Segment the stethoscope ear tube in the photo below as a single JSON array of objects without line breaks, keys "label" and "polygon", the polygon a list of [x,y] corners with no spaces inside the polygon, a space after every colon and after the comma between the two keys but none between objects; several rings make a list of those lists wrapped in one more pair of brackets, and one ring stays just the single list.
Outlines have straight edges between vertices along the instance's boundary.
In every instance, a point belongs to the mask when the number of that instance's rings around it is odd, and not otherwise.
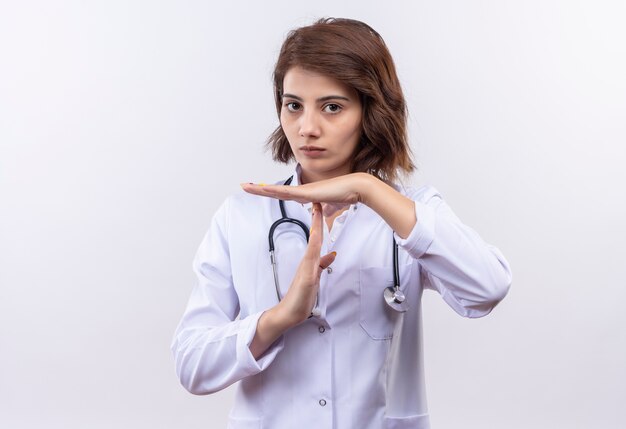
[{"label": "stethoscope ear tube", "polygon": [[[276,228],[280,225],[284,223],[292,223],[298,225],[304,232],[307,244],[309,240],[309,230],[307,226],[301,221],[297,219],[288,218],[284,217],[276,221],[271,225],[268,236],[269,246],[269,251],[273,253],[275,249],[274,240],[274,233]],[[284,202],[281,200],[278,201],[282,204]]]},{"label": "stethoscope ear tube", "polygon": [[270,249],[270,258],[273,271],[273,274],[276,287],[277,298],[280,303],[281,300],[280,291],[278,285],[279,284],[277,271],[276,266],[276,261],[275,256],[273,248],[271,251]]},{"label": "stethoscope ear tube", "polygon": [[[275,249],[274,240],[274,233],[276,228],[283,223],[287,222],[295,224],[299,226],[303,231],[305,235],[308,244],[309,238],[309,228],[300,220],[287,217],[285,208],[283,200],[279,200],[279,206],[281,214],[281,218],[276,221],[271,225],[268,236],[269,246],[269,250],[272,255]],[[291,176],[283,183],[284,187],[290,185],[293,179],[293,176]],[[273,263],[275,265],[275,259]]]}]

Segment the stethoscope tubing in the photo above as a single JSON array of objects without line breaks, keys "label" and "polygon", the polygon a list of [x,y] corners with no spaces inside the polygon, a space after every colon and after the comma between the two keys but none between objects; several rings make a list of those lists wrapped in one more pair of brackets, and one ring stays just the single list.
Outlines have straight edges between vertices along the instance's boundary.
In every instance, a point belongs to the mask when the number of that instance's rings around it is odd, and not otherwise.
[{"label": "stethoscope tubing", "polygon": [[[278,303],[282,300],[280,292],[279,282],[276,264],[274,234],[277,227],[284,223],[291,223],[300,227],[304,233],[307,243],[309,240],[309,228],[301,221],[297,219],[289,218],[286,213],[284,201],[279,199],[279,206],[281,213],[281,218],[275,221],[270,227],[268,236],[270,259],[272,267]],[[407,310],[407,306],[404,295],[400,289],[399,261],[398,260],[398,244],[393,236],[393,276],[394,286],[385,288],[383,296],[388,305],[396,311],[403,312]],[[319,300],[319,292],[318,299],[311,316],[320,314],[316,304]],[[282,184],[286,186],[290,185],[293,179],[292,175]]]},{"label": "stethoscope tubing", "polygon": [[[287,217],[286,211],[283,200],[279,200],[279,205],[281,213],[281,218],[273,222],[269,230],[268,236],[270,259],[272,266],[274,280],[278,302],[282,300],[280,292],[279,282],[276,264],[274,234],[277,227],[285,223],[291,223],[300,227],[304,233],[307,244],[309,240],[309,228],[300,220]],[[286,186],[290,185],[293,179],[292,175],[282,184]]]}]

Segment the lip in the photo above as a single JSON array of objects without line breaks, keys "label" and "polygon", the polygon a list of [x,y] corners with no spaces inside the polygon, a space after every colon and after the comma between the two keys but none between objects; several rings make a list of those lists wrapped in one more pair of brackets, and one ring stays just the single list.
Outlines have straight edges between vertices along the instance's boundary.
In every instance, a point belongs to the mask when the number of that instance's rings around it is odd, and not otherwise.
[{"label": "lip", "polygon": [[300,150],[304,155],[305,156],[311,158],[317,158],[322,157],[325,151],[325,149],[320,147],[310,145],[300,146]]},{"label": "lip", "polygon": [[311,145],[300,146],[300,150],[305,151],[325,151],[325,149],[323,148]]}]

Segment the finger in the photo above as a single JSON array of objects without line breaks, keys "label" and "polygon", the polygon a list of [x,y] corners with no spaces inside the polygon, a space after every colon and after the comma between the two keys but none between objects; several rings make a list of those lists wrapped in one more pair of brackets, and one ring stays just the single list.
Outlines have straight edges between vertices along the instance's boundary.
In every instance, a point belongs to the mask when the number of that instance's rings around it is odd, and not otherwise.
[{"label": "finger", "polygon": [[272,185],[248,183],[242,183],[240,185],[244,191],[252,194],[284,200],[292,200],[303,203],[304,202],[310,202],[302,193],[299,186]]},{"label": "finger", "polygon": [[306,254],[310,259],[318,260],[320,256],[321,247],[323,239],[323,220],[321,204],[314,202],[312,210],[312,216],[311,229]]},{"label": "finger", "polygon": [[321,269],[325,269],[333,263],[336,257],[337,253],[333,251],[334,252],[332,252],[321,257],[320,260],[319,265]]},{"label": "finger", "polygon": [[271,185],[248,183],[241,183],[240,185],[243,190],[248,193],[257,195],[262,196],[272,197],[276,197],[276,192],[275,187]]}]

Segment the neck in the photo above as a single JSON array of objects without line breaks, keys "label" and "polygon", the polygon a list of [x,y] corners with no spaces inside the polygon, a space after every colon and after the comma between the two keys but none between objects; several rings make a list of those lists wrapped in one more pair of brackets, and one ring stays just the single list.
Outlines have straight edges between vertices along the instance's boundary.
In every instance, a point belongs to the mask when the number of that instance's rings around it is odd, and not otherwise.
[{"label": "neck", "polygon": [[314,183],[318,181],[331,179],[337,177],[345,175],[350,174],[350,170],[342,170],[332,171],[321,173],[317,173],[306,171],[300,167],[300,176],[299,174],[300,184]]}]

